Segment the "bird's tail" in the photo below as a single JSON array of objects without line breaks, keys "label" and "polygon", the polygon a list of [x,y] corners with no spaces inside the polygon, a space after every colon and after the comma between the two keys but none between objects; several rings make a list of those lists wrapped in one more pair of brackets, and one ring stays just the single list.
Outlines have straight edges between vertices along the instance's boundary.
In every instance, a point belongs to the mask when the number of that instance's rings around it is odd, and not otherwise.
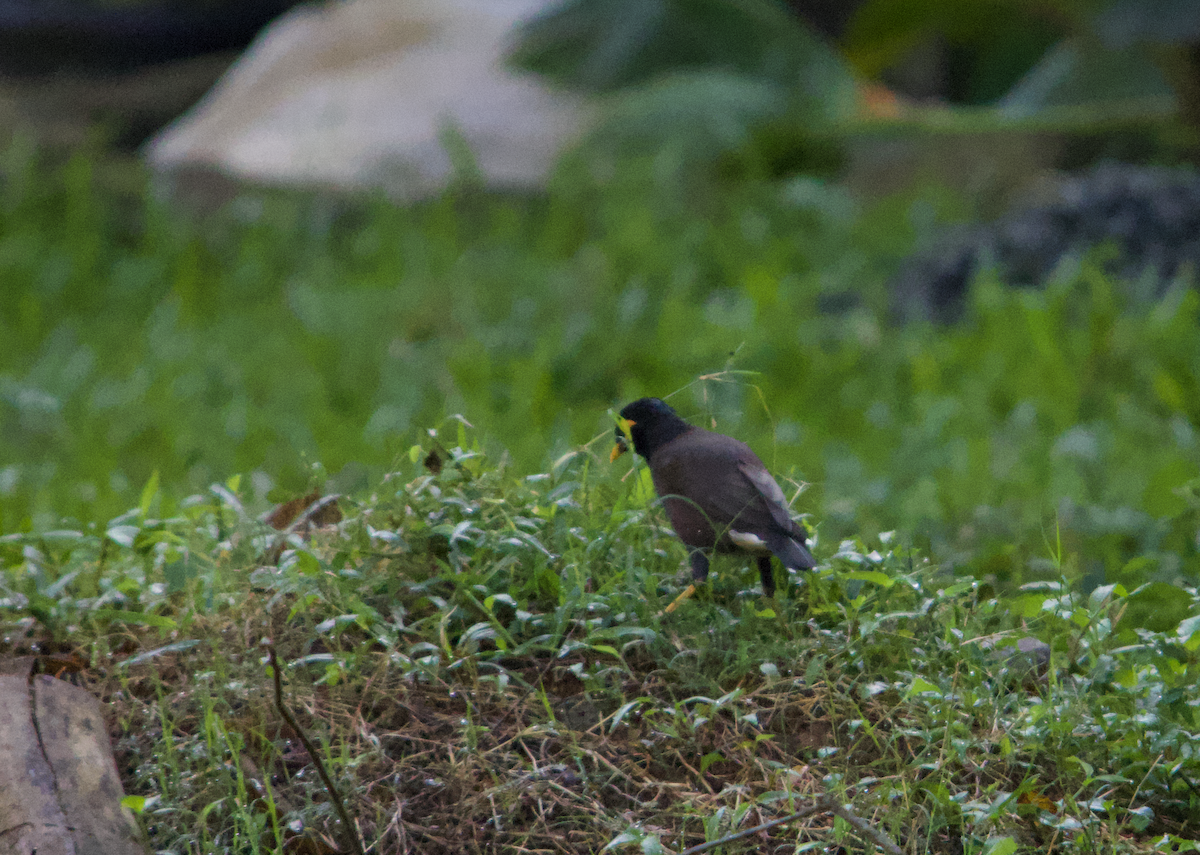
[{"label": "bird's tail", "polygon": [[816,567],[817,563],[814,557],[804,544],[787,535],[778,535],[768,539],[767,545],[786,567],[795,570],[810,570]]}]

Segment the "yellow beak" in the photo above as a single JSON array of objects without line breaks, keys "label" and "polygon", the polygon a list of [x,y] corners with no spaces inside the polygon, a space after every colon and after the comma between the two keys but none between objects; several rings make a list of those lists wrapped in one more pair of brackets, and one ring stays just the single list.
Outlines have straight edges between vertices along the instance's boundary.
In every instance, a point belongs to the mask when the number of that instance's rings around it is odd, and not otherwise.
[{"label": "yellow beak", "polygon": [[614,446],[610,454],[610,463],[616,461],[616,459],[629,450],[629,441],[631,438],[629,434],[630,427],[636,423],[632,420],[617,418],[619,429],[626,435],[623,437],[618,435]]}]

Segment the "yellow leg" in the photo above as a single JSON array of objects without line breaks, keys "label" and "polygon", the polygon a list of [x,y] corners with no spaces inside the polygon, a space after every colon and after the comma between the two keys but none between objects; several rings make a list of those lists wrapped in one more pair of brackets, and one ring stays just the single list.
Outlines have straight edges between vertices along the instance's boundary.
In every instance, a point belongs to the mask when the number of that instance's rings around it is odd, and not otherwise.
[{"label": "yellow leg", "polygon": [[690,584],[674,601],[663,610],[663,614],[671,613],[677,609],[679,605],[694,594],[696,590],[695,585]]}]

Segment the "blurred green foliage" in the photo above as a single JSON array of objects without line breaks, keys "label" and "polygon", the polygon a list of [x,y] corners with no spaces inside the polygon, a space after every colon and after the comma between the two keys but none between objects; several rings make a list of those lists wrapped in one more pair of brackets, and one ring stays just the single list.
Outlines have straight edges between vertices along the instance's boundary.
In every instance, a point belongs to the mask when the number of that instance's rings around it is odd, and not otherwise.
[{"label": "blurred green foliage", "polygon": [[566,1],[526,25],[513,58],[516,63],[572,87],[592,91],[606,91],[642,83],[658,75],[684,69],[715,68],[790,84],[818,68],[822,70],[813,90],[827,91],[838,62],[832,51],[813,36],[805,26],[780,4],[767,0],[688,0],[645,0],[635,3],[624,0]]},{"label": "blurred green foliage", "polygon": [[1065,32],[1080,10],[1079,4],[1045,3],[1032,5],[1018,0],[967,0],[957,3],[940,3],[929,0],[870,0],[859,6],[840,42],[854,67],[869,78],[895,76],[895,70],[922,53],[936,61],[940,55],[947,68],[934,83],[946,86],[945,95],[956,103],[987,104],[1007,92]]},{"label": "blurred green foliage", "polygon": [[1024,129],[1088,135],[1135,128],[1145,136],[1142,150],[1173,154],[1196,145],[1200,66],[1193,50],[1200,39],[1200,5],[1182,0],[1057,0],[1032,4],[1024,0],[860,0],[841,10],[797,0],[563,0],[523,27],[513,63],[568,88],[600,97],[597,123],[589,141],[592,156],[668,151],[694,171],[720,167],[725,174],[760,176],[831,171],[842,162],[845,142],[865,134],[966,133]]},{"label": "blurred green foliage", "polygon": [[827,144],[814,146],[813,133],[850,121],[858,108],[853,73],[844,58],[784,7],[770,0],[703,0],[694,3],[677,0],[592,0],[563,3],[525,25],[511,60],[518,66],[542,75],[557,84],[590,93],[602,93],[598,122],[586,145],[592,160],[607,156],[655,153],[679,160],[690,170],[709,168],[718,163],[757,175],[779,170],[781,158],[789,169],[822,165],[833,159]]},{"label": "blurred green foliage", "polygon": [[6,284],[0,328],[0,529],[56,528],[59,516],[101,520],[131,506],[156,471],[168,501],[239,472],[255,472],[260,496],[270,482],[297,489],[328,470],[349,490],[390,464],[421,429],[459,411],[520,467],[533,472],[578,443],[611,436],[607,409],[642,394],[668,395],[685,416],[747,439],[778,473],[810,484],[796,502],[826,540],[895,530],[951,565],[1008,584],[1064,573],[1091,583],[1194,580],[1197,568],[1200,353],[1197,294],[1182,287],[1154,306],[1137,303],[1089,262],[1065,271],[1046,292],[1013,291],[987,280],[977,288],[964,322],[951,328],[891,324],[884,276],[922,222],[954,209],[953,197],[936,190],[864,207],[834,186],[809,178],[780,183],[684,184],[660,157],[629,161],[611,173],[569,164],[542,199],[505,199],[462,187],[418,208],[242,201],[217,218],[193,222],[169,213],[147,195],[122,198],[97,187],[85,157],[52,169],[14,148],[0,195],[0,280]]}]

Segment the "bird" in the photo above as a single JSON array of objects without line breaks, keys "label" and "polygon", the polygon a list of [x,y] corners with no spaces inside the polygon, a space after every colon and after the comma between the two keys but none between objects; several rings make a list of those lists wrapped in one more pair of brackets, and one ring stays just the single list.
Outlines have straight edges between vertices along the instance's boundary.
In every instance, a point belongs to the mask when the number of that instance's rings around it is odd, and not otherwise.
[{"label": "bird", "polygon": [[759,457],[744,443],[732,437],[693,426],[684,420],[663,399],[647,397],[632,401],[621,410],[610,463],[627,451],[626,429],[637,454],[646,460],[655,488],[675,532],[688,549],[693,582],[667,609],[668,613],[693,594],[697,585],[706,581],[709,570],[708,551],[749,554],[755,556],[765,597],[774,597],[775,585],[771,562],[772,553],[790,570],[812,570],[817,562],[806,546],[806,531],[792,519],[783,492]]}]

